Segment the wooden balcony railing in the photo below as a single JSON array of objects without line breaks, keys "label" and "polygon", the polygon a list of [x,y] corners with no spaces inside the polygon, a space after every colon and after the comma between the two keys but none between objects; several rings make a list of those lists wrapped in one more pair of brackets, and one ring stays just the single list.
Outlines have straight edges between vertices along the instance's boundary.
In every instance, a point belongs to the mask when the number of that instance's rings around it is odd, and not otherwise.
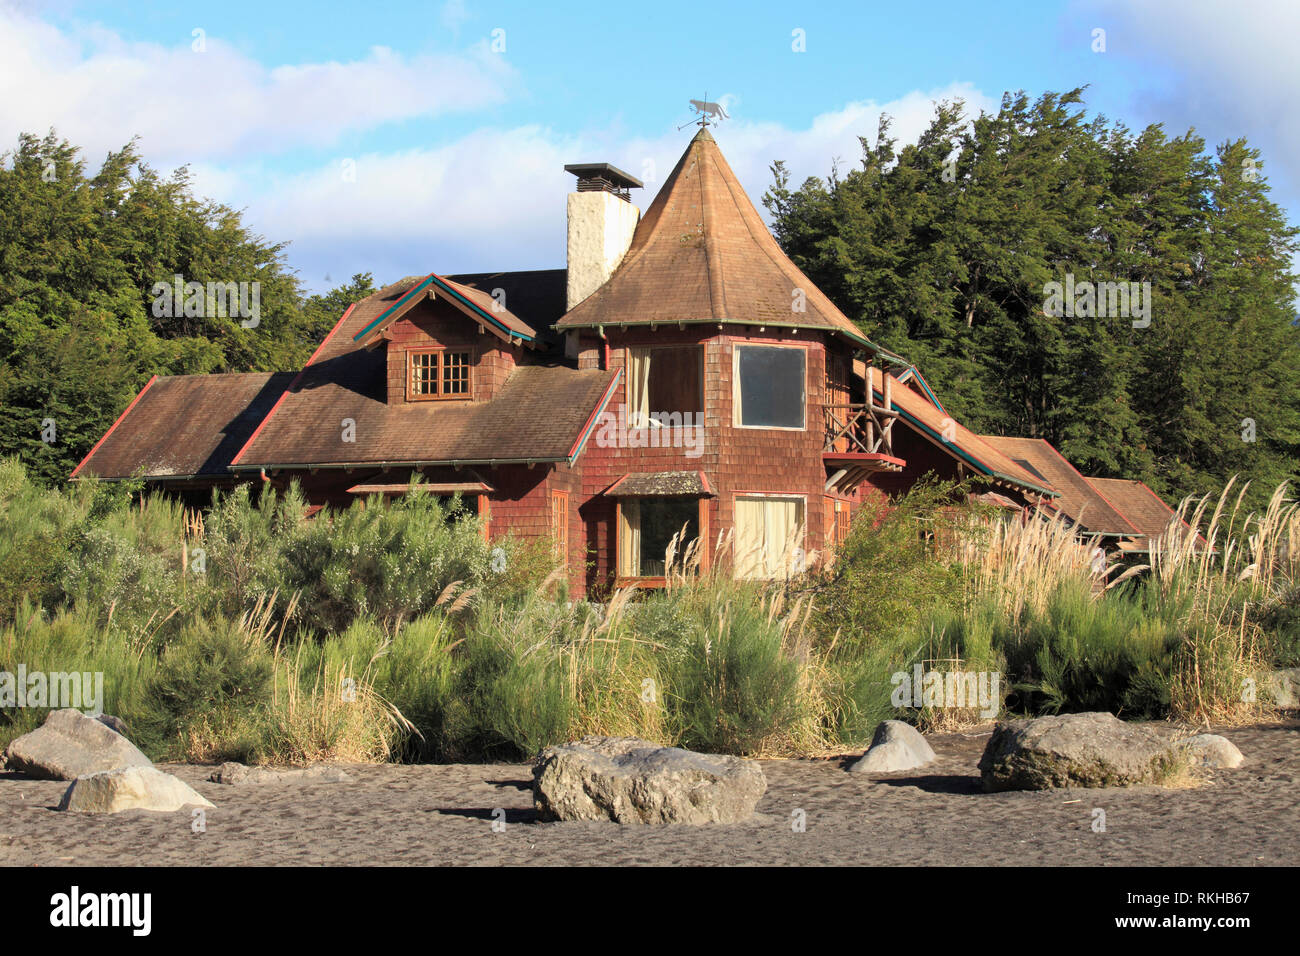
[{"label": "wooden balcony railing", "polygon": [[829,404],[824,405],[825,429],[824,452],[853,453],[880,453],[892,456],[892,426],[900,414],[891,408],[892,379],[885,376],[883,404],[876,404],[869,390],[865,403]]}]

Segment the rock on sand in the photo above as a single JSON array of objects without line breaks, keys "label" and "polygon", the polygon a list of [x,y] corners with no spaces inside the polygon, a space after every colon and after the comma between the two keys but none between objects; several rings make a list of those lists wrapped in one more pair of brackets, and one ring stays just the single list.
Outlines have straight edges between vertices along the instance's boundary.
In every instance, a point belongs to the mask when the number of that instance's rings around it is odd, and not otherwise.
[{"label": "rock on sand", "polygon": [[347,773],[339,768],[321,765],[304,768],[292,768],[250,767],[237,762],[225,762],[209,776],[211,782],[233,785],[242,784],[321,783],[343,783],[351,779]]},{"label": "rock on sand", "polygon": [[176,777],[162,772],[152,767],[131,767],[123,769],[97,773],[77,778],[66,791],[59,806],[60,810],[88,813],[113,813],[134,809],[167,812],[172,812],[187,806],[210,808],[214,805]]},{"label": "rock on sand", "polygon": [[1067,787],[1109,787],[1155,783],[1176,759],[1167,740],[1154,730],[1125,722],[1108,713],[1089,712],[998,723],[979,763],[985,789],[992,791],[1017,790],[1040,790]]},{"label": "rock on sand", "polygon": [[51,712],[41,727],[12,741],[6,752],[6,764],[8,768],[42,779],[69,780],[100,772],[131,767],[152,767],[152,762],[125,737],[102,721],[85,716],[76,709],[64,709]]},{"label": "rock on sand", "polygon": [[930,763],[936,759],[935,753],[922,734],[909,724],[895,720],[886,720],[877,727],[870,746],[863,756],[848,769],[852,772],[889,772],[916,769]]},{"label": "rock on sand", "polygon": [[542,751],[534,765],[534,803],[541,820],[610,820],[627,824],[685,823],[689,824],[728,823],[748,819],[766,789],[766,779],[759,763],[732,756],[701,754],[677,748],[664,748],[637,738],[588,737]]}]

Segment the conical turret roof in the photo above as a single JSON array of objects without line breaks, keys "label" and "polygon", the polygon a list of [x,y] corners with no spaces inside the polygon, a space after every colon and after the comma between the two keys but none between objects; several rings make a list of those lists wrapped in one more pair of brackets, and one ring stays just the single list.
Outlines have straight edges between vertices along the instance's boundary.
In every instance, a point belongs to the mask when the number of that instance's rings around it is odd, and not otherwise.
[{"label": "conical turret roof", "polygon": [[625,258],[608,281],[559,320],[557,329],[657,323],[714,323],[823,329],[845,335],[856,342],[881,352],[784,254],[745,193],[707,127],[696,134],[637,227]]}]

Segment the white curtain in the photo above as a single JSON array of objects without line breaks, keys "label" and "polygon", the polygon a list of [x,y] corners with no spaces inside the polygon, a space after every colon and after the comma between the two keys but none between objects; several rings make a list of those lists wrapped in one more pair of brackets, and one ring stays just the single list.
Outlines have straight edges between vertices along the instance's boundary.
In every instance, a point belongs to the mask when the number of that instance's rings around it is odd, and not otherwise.
[{"label": "white curtain", "polygon": [[640,561],[641,541],[639,500],[634,498],[624,498],[621,502],[619,524],[618,557],[618,567],[617,572],[619,576],[640,576]]},{"label": "white curtain", "polygon": [[803,547],[803,500],[794,498],[762,497],[737,497],[735,504],[735,572],[737,577],[767,579],[785,575],[797,568],[795,549]]},{"label": "white curtain", "polygon": [[628,420],[628,428],[644,428],[649,426],[649,383],[651,350],[647,347],[634,347],[626,349],[627,376],[626,397]]},{"label": "white curtain", "polygon": [[763,578],[763,551],[765,535],[765,525],[763,499],[749,498],[736,498],[735,504],[734,564],[736,578]]}]

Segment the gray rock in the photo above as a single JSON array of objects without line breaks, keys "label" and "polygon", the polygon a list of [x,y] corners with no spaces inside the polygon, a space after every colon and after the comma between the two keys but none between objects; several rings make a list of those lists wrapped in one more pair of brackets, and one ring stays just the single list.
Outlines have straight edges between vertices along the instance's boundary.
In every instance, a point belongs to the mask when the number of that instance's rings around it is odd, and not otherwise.
[{"label": "gray rock", "polygon": [[41,727],[12,741],[6,751],[6,767],[42,779],[70,780],[95,773],[132,767],[152,767],[151,761],[125,737],[99,720],[85,716],[74,708],[51,712]]},{"label": "gray rock", "polygon": [[187,806],[210,808],[214,805],[176,777],[153,768],[137,766],[79,777],[68,788],[59,805],[60,810],[87,813],[113,813],[135,809],[163,812],[173,812]]},{"label": "gray rock", "polygon": [[861,758],[849,768],[850,772],[889,772],[915,769],[933,762],[936,758],[934,751],[921,733],[905,722],[894,720],[883,721],[876,729],[871,745]]},{"label": "gray rock", "polygon": [[748,819],[766,789],[765,775],[757,762],[732,756],[695,753],[677,748],[664,748],[637,738],[589,737],[542,751],[534,765],[534,804],[541,820],[611,820],[626,824],[685,823],[689,824],[728,823]]},{"label": "gray rock", "polygon": [[1300,668],[1289,668],[1274,671],[1265,678],[1263,690],[1265,698],[1279,708],[1290,709],[1300,708]]},{"label": "gray rock", "polygon": [[1175,747],[1189,758],[1194,766],[1215,769],[1231,769],[1237,767],[1245,760],[1239,749],[1224,737],[1212,734],[1200,734],[1178,742]]},{"label": "gray rock", "polygon": [[127,726],[125,722],[120,718],[115,716],[105,714],[101,714],[94,718],[124,737],[129,737]]},{"label": "gray rock", "polygon": [[1068,787],[1110,787],[1159,782],[1176,763],[1176,755],[1165,738],[1151,728],[1123,722],[1109,713],[1092,712],[998,723],[979,763],[985,790],[1038,790]]},{"label": "gray rock", "polygon": [[251,767],[235,762],[226,762],[210,775],[209,780],[215,783],[233,785],[252,784],[325,783],[338,783],[347,782],[352,778],[341,769],[324,765],[318,765],[305,768],[289,768]]}]

